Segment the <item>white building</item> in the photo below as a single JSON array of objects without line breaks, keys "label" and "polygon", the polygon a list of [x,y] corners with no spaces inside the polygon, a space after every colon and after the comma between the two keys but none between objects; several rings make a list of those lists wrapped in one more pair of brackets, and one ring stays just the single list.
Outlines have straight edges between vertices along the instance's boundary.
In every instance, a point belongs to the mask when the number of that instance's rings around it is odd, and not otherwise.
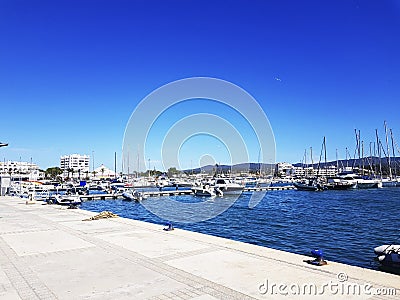
[{"label": "white building", "polygon": [[94,172],[92,172],[95,179],[100,179],[113,178],[116,176],[115,172],[108,168],[104,165],[102,163],[102,165],[94,170]]},{"label": "white building", "polygon": [[333,165],[325,167],[321,167],[319,170],[316,168],[311,167],[313,166],[305,167],[294,167],[294,176],[299,177],[314,177],[318,175],[319,176],[332,177],[336,176],[337,172],[337,167]]},{"label": "white building", "polygon": [[7,161],[5,162],[0,162],[0,174],[29,174],[35,171],[39,171],[39,166],[33,163],[18,161]]},{"label": "white building", "polygon": [[12,179],[21,180],[37,180],[44,177],[44,173],[39,171],[39,166],[33,163],[18,161],[8,161],[6,162],[0,162],[0,175],[8,176]]},{"label": "white building", "polygon": [[278,177],[289,177],[293,175],[294,169],[293,165],[289,163],[283,162],[279,162],[281,163],[277,163],[275,167],[275,175]]},{"label": "white building", "polygon": [[89,173],[90,158],[88,155],[73,154],[69,155],[61,156],[60,161],[60,167],[62,171],[63,169],[63,176],[66,177],[73,177],[75,178],[87,176]]}]

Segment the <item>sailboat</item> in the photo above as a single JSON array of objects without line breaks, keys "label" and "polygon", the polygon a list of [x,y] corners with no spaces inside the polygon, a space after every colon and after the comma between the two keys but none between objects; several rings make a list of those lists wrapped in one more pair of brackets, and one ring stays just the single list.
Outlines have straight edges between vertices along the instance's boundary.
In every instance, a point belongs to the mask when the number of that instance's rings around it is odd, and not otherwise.
[{"label": "sailboat", "polygon": [[[309,172],[305,171],[305,174],[306,178],[304,178],[300,181],[294,182],[293,184],[296,188],[297,190],[308,191],[322,191],[327,189],[326,185],[324,181],[319,175],[320,171],[320,166],[323,150],[325,153],[325,167],[326,165],[326,140],[324,136],[321,150],[320,159],[318,164],[317,173],[315,177],[314,174],[314,167],[313,169],[314,164],[313,162],[312,147],[310,147],[311,169],[311,176],[313,177],[307,177],[308,173]],[[307,164],[307,152],[305,149],[304,159],[306,166]],[[308,171],[308,166],[304,169]]]},{"label": "sailboat", "polygon": [[388,138],[387,124],[385,120],[384,123],[385,134],[386,146],[386,152],[381,142],[380,144],[381,148],[384,153],[386,157],[388,169],[389,173],[387,177],[383,178],[384,177],[381,178],[382,186],[383,187],[396,187],[397,185],[397,181],[393,176],[392,172],[391,159]]}]

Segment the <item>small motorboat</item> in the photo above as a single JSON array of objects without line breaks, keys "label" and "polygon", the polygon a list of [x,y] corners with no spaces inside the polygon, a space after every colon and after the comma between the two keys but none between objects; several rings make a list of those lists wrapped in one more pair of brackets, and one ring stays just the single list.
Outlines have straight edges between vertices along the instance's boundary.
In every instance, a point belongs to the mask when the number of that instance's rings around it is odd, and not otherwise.
[{"label": "small motorboat", "polygon": [[321,191],[325,189],[324,186],[317,182],[317,180],[313,179],[308,179],[300,182],[294,182],[293,184],[297,190],[306,191]]},{"label": "small motorboat", "polygon": [[379,262],[381,266],[382,269],[399,274],[400,274],[400,245],[382,245],[375,248],[374,247],[374,252],[376,255],[375,260]]},{"label": "small motorboat", "polygon": [[222,193],[228,195],[232,195],[230,194],[236,195],[240,195],[243,191],[246,185],[237,183],[228,178],[216,178],[214,184],[211,185],[215,186],[215,188],[217,193]]},{"label": "small motorboat", "polygon": [[214,187],[213,186],[205,185],[204,186],[196,187],[192,187],[191,189],[195,196],[204,197],[216,197],[217,194]]},{"label": "small motorboat", "polygon": [[81,200],[79,196],[80,195],[64,195],[56,194],[50,197],[49,197],[47,202],[49,203],[61,205],[66,205],[72,207],[76,207],[76,206],[81,204],[82,201]]},{"label": "small motorboat", "polygon": [[126,200],[131,201],[141,201],[147,198],[144,193],[137,191],[126,191],[122,193],[122,197]]},{"label": "small motorboat", "polygon": [[374,249],[374,253],[379,256],[380,255],[386,254],[394,251],[396,252],[400,252],[400,245],[382,245],[375,248]]}]

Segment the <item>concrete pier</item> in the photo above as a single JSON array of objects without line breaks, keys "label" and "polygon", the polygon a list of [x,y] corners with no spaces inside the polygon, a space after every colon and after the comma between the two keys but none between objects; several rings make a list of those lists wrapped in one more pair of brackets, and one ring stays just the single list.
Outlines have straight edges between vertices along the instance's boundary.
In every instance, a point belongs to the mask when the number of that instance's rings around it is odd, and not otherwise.
[{"label": "concrete pier", "polygon": [[216,299],[378,299],[397,299],[400,295],[400,276],[328,261],[328,265],[320,267],[310,265],[303,262],[308,257],[183,230],[163,231],[163,226],[121,218],[103,219],[91,221],[81,221],[97,214],[77,209],[68,209],[54,205],[45,205],[41,202],[26,204],[26,200],[10,197],[0,197],[0,299],[195,299],[199,300]]},{"label": "concrete pier", "polygon": [[[178,196],[183,195],[194,195],[193,191],[189,189],[187,190],[167,190],[145,191],[141,193],[145,198],[154,197]],[[80,198],[82,201],[95,200],[113,200],[122,198],[122,193],[116,193],[114,194],[99,194],[81,195]],[[270,186],[268,187],[248,187],[244,188],[243,192],[253,192],[268,191],[291,190],[296,188],[293,186]]]}]

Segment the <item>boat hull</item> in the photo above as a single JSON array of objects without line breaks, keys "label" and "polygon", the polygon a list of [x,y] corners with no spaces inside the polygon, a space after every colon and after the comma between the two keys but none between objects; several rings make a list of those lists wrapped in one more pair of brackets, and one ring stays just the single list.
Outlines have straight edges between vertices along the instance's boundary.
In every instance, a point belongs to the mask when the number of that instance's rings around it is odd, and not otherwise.
[{"label": "boat hull", "polygon": [[327,189],[332,190],[345,190],[354,189],[358,186],[357,185],[356,183],[333,183],[335,184],[330,184],[326,185]]},{"label": "boat hull", "polygon": [[195,196],[202,197],[215,197],[216,195],[216,193],[213,188],[192,188],[192,192],[193,192]]},{"label": "boat hull", "polygon": [[226,195],[240,195],[243,191],[244,187],[238,187],[220,186],[216,186],[216,190],[217,189],[222,192]]},{"label": "boat hull", "polygon": [[76,206],[81,204],[81,200],[79,196],[60,195],[57,195],[49,197],[49,201],[50,201],[55,204],[69,206]]},{"label": "boat hull", "polygon": [[382,183],[382,187],[395,187],[397,186],[397,182],[395,181],[388,180],[388,181],[383,180]]},{"label": "boat hull", "polygon": [[358,182],[357,184],[357,188],[362,189],[378,188],[379,187],[378,182],[372,182],[368,183],[362,182]]},{"label": "boat hull", "polygon": [[374,252],[376,256],[375,260],[379,262],[380,264],[380,269],[393,273],[399,274],[400,272],[400,245],[382,245],[375,248],[374,247]]},{"label": "boat hull", "polygon": [[145,196],[142,192],[134,191],[136,192],[126,192],[122,193],[122,196],[125,200],[130,201],[141,201],[147,198]]},{"label": "boat hull", "polygon": [[317,186],[304,184],[298,183],[293,183],[293,184],[296,188],[297,190],[306,191],[318,191],[318,187]]}]

